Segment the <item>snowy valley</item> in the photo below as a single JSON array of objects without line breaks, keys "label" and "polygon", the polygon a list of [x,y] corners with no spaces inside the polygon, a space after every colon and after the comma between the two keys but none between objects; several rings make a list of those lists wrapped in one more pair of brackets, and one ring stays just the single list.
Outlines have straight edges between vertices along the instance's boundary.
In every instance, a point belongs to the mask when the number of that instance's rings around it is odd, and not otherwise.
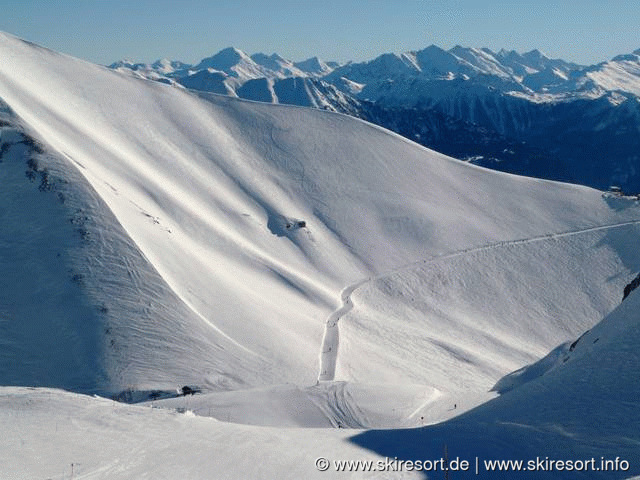
[{"label": "snowy valley", "polygon": [[[640,474],[638,291],[624,291],[639,271],[640,203],[636,197],[607,193],[592,188],[493,171],[437,153],[395,133],[352,116],[374,85],[357,71],[366,67],[310,61],[293,63],[276,56],[251,56],[231,48],[207,60],[186,77],[176,74],[193,68],[178,62],[96,66],[0,32],[0,403],[0,478],[98,479],[181,478],[443,478],[444,472],[384,471],[338,472],[334,460],[426,460],[447,456],[468,459],[621,459],[629,466],[618,471],[521,472],[523,478],[631,478]],[[601,70],[574,70],[573,64],[546,62],[535,74],[512,53],[497,54],[520,77],[521,94],[540,99],[536,78],[553,96],[567,94],[560,85],[552,91],[547,78],[566,77],[590,92],[581,77],[609,89]],[[488,56],[480,66],[461,49],[455,78],[501,72]],[[384,59],[409,71],[424,68],[419,54]],[[478,466],[454,478],[494,478],[495,473]],[[182,80],[196,76],[211,88],[195,88]],[[449,67],[450,57],[429,49],[431,55]],[[596,101],[611,103],[609,91]],[[637,102],[635,91],[623,102]],[[376,65],[366,65],[371,79]],[[505,90],[502,98],[519,99]]]}]

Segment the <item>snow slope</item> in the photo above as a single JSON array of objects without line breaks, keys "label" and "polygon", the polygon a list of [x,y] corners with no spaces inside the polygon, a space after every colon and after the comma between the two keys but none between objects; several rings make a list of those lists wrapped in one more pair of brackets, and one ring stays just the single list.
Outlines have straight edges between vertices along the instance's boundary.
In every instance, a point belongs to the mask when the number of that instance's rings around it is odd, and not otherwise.
[{"label": "snow slope", "polygon": [[[0,33],[0,151],[1,287],[0,308],[0,384],[60,388],[77,392],[116,395],[129,401],[159,397],[154,406],[189,409],[214,419],[184,416],[46,389],[1,388],[0,424],[5,428],[0,461],[21,476],[65,476],[76,461],[86,478],[134,478],[190,472],[201,479],[214,470],[232,478],[305,477],[317,472],[312,458],[381,458],[348,442],[349,432],[274,427],[400,427],[425,425],[456,416],[497,395],[489,391],[501,378],[589,329],[620,302],[624,285],[638,274],[637,246],[640,206],[635,198],[613,197],[592,189],[493,172],[440,155],[385,130],[346,116],[312,109],[265,104],[194,92],[129,76],[56,53]],[[370,432],[354,440],[366,449],[401,455],[422,453],[414,445],[442,446],[440,432],[476,447],[478,425],[489,425],[490,439],[480,451],[503,456],[523,447],[530,430],[502,425],[512,418],[539,429],[538,447],[572,424],[583,438],[567,447],[555,443],[561,455],[593,451],[630,453],[635,444],[633,409],[614,415],[605,436],[593,436],[578,413],[588,407],[601,424],[618,403],[590,384],[584,402],[574,403],[580,371],[599,369],[596,360],[575,350],[577,370],[557,368],[452,422],[431,430]],[[603,342],[616,362],[637,343],[633,334]],[[548,428],[538,382],[544,383],[560,412]],[[166,400],[181,385],[194,385],[202,394]],[[624,391],[638,368],[630,355],[629,370],[616,386]],[[635,292],[611,318],[632,316]],[[564,395],[559,371],[577,382]],[[24,451],[36,452],[43,462],[23,462]],[[505,430],[516,447],[505,448],[498,435]],[[239,461],[259,450],[256,465]],[[602,367],[598,382],[614,369]]]},{"label": "snow slope", "polygon": [[[116,479],[189,477],[199,478],[425,478],[418,472],[398,471],[398,462],[434,460],[444,458],[469,460],[469,471],[450,473],[458,478],[567,478],[637,479],[640,472],[638,409],[640,394],[636,377],[640,367],[638,349],[638,317],[640,293],[633,291],[623,304],[579,339],[556,368],[461,417],[437,425],[419,429],[371,430],[363,432],[341,429],[305,429],[244,426],[196,416],[189,410],[175,411],[128,405],[56,390],[0,387],[0,426],[5,434],[0,440],[0,473],[29,478],[109,478]],[[537,470],[495,473],[484,462],[493,460],[520,460]],[[333,461],[372,461],[373,471],[338,472]],[[317,470],[319,457],[330,461],[328,471]],[[564,461],[562,470],[548,468],[549,461]],[[566,469],[566,461],[579,462],[580,471]],[[195,412],[199,407],[198,396],[191,399]],[[427,478],[439,478],[444,473],[437,471]],[[379,466],[389,465],[387,471],[374,471]],[[602,470],[603,460],[609,462],[607,471]],[[616,461],[623,468],[612,471]]]},{"label": "snow slope", "polygon": [[[443,443],[447,442],[450,458],[458,456],[474,461],[477,456],[480,460],[479,475],[475,476],[472,468],[468,478],[494,478],[499,475],[512,475],[516,478],[636,478],[640,471],[640,424],[637,411],[640,406],[637,376],[640,365],[638,325],[640,304],[639,292],[632,292],[628,299],[592,329],[580,337],[571,351],[563,354],[557,366],[541,376],[468,413],[448,422],[424,429],[366,432],[355,437],[354,442],[360,446],[366,446],[382,455],[407,459],[429,458],[442,452]],[[583,460],[579,471],[548,468],[528,471],[495,473],[484,468],[485,459],[538,460]],[[615,458],[627,462],[625,469],[614,470]],[[583,465],[594,458],[593,468]],[[602,464],[603,459],[613,463]]]},{"label": "snow slope", "polygon": [[[306,109],[258,104],[217,96],[202,97],[175,88],[132,78],[2,35],[1,96],[24,123],[68,166],[75,165],[176,298],[191,311],[184,330],[207,328],[206,343],[215,345],[206,364],[220,365],[214,371],[184,353],[158,364],[156,351],[171,347],[171,340],[160,333],[169,327],[160,320],[144,333],[158,341],[155,345],[128,337],[122,339],[122,358],[112,351],[108,355],[113,366],[125,361],[131,364],[123,373],[105,372],[107,390],[180,382],[176,370],[192,378],[193,369],[204,373],[198,383],[217,385],[221,377],[236,388],[291,382],[312,384],[318,374],[318,357],[326,318],[341,305],[340,292],[349,285],[421,260],[493,244],[625,222],[639,218],[635,203],[617,210],[591,189],[503,175],[456,162],[383,130],[348,117]],[[142,301],[152,309],[166,301],[151,294]],[[596,319],[584,315],[575,327],[582,328]],[[300,220],[307,222],[305,228],[286,228]],[[550,335],[546,342],[560,342],[566,338]],[[540,346],[528,355],[543,353]]]},{"label": "snow slope", "polygon": [[577,80],[578,85],[589,85],[590,80],[594,87],[610,91],[617,91],[626,93],[630,93],[636,96],[640,96],[640,50],[637,50],[630,54],[616,56],[611,60],[586,69],[583,77]]},{"label": "snow slope", "polygon": [[328,478],[336,475],[316,470],[314,463],[316,457],[378,459],[377,455],[348,443],[352,431],[335,429],[296,429],[243,426],[168,410],[120,404],[112,401],[48,389],[0,388],[0,425],[5,433],[0,440],[0,474],[4,478],[48,478],[55,480],[75,478],[92,479],[211,478],[228,479],[247,478],[258,479],[281,478]]},{"label": "snow slope", "polygon": [[[470,470],[455,473],[456,478],[494,478],[500,474],[515,478],[593,478],[636,479],[640,471],[638,411],[638,327],[639,294],[634,291],[620,307],[581,338],[555,369],[460,417],[438,425],[419,429],[353,431],[341,429],[305,429],[244,426],[196,416],[189,410],[175,411],[128,405],[55,390],[0,387],[0,425],[5,433],[0,440],[0,473],[30,478],[102,478],[123,479],[186,476],[193,478],[397,478],[424,478],[419,472],[398,471],[398,461],[437,460],[444,457],[469,461]],[[344,460],[373,462],[373,472],[339,472],[331,462],[327,472],[317,470],[319,457],[333,462]],[[534,471],[492,472],[484,462],[493,460],[522,460],[525,466],[543,465]],[[579,462],[580,471],[548,468],[548,461]],[[396,464],[385,471],[374,471],[380,465],[388,465],[390,460]],[[195,411],[201,408],[197,396],[190,398]],[[602,470],[603,460],[609,461],[607,472]],[[611,471],[616,460],[623,468]],[[313,412],[301,411],[302,415],[314,416]],[[440,471],[427,478],[439,478]],[[225,408],[219,401],[214,408]],[[262,402],[270,398],[260,394]]]}]

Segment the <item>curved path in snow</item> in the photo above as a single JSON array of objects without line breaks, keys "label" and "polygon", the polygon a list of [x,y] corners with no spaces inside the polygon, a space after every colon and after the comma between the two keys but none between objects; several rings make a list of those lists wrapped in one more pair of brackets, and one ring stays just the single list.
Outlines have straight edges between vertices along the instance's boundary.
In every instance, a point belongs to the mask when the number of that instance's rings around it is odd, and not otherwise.
[{"label": "curved path in snow", "polygon": [[342,306],[332,313],[328,318],[326,322],[325,333],[322,343],[322,347],[320,355],[320,372],[318,378],[319,381],[330,381],[334,380],[339,340],[338,320],[353,309],[353,303],[351,299],[351,294],[360,286],[370,281],[373,277],[369,277],[351,285],[346,287],[341,293],[341,298]]},{"label": "curved path in snow", "polygon": [[339,343],[339,332],[338,323],[341,318],[353,309],[353,303],[351,296],[356,289],[373,280],[377,280],[402,271],[417,265],[431,263],[439,260],[451,258],[477,252],[517,245],[557,239],[592,232],[634,225],[640,225],[640,220],[633,220],[619,223],[584,228],[576,230],[542,235],[535,237],[499,242],[477,247],[473,247],[439,255],[409,263],[380,274],[363,279],[346,287],[341,293],[341,306],[327,318],[320,356],[320,370],[317,381],[334,381],[335,373]]}]

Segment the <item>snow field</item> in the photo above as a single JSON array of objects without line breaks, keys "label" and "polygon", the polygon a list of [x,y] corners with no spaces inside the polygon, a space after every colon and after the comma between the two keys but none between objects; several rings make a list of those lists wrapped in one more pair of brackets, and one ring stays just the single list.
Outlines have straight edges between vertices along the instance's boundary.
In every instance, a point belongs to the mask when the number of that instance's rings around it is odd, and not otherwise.
[{"label": "snow field", "polygon": [[[640,269],[636,253],[640,207],[634,199],[612,199],[593,189],[496,173],[450,159],[372,125],[342,115],[195,93],[123,75],[0,34],[0,97],[3,103],[2,145],[7,145],[0,166],[0,238],[1,296],[0,423],[9,434],[2,439],[0,466],[25,477],[67,478],[72,464],[76,478],[170,478],[178,476],[237,478],[306,478],[318,474],[313,458],[432,457],[441,453],[444,438],[466,455],[533,455],[536,451],[561,454],[637,454],[636,336],[637,295],[632,295],[601,324],[593,326],[619,304],[624,286]],[[567,361],[498,398],[489,390],[504,376],[594,327]],[[192,410],[198,415],[121,404],[47,388],[106,395],[169,392],[182,385],[196,385],[203,394],[152,402],[154,406]],[[28,158],[38,158],[37,182],[46,168],[55,187],[42,190],[24,174]],[[345,428],[387,428],[429,425],[455,416],[453,420],[421,429],[368,431],[357,434]],[[38,139],[42,152],[19,142],[22,134]]]}]

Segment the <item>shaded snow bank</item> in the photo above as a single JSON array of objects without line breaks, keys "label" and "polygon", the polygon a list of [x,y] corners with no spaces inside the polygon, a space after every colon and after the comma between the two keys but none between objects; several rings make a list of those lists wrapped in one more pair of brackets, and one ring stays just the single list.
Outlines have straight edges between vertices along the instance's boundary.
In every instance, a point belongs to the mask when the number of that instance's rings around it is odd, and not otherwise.
[{"label": "shaded snow bank", "polygon": [[[584,460],[594,458],[596,468],[602,459],[622,459],[629,463],[629,471],[560,471],[552,469],[522,472],[516,478],[627,478],[640,473],[640,420],[637,413],[640,408],[640,384],[637,380],[640,363],[640,295],[634,292],[629,298],[586,334],[567,355],[567,360],[545,374],[451,421],[423,429],[399,431],[368,431],[353,438],[354,443],[371,449],[379,454],[402,459],[419,459],[440,456],[446,443],[450,458],[457,456],[468,459],[520,459],[525,461],[538,458]],[[481,465],[479,478],[494,478],[495,472],[484,471]]]}]

